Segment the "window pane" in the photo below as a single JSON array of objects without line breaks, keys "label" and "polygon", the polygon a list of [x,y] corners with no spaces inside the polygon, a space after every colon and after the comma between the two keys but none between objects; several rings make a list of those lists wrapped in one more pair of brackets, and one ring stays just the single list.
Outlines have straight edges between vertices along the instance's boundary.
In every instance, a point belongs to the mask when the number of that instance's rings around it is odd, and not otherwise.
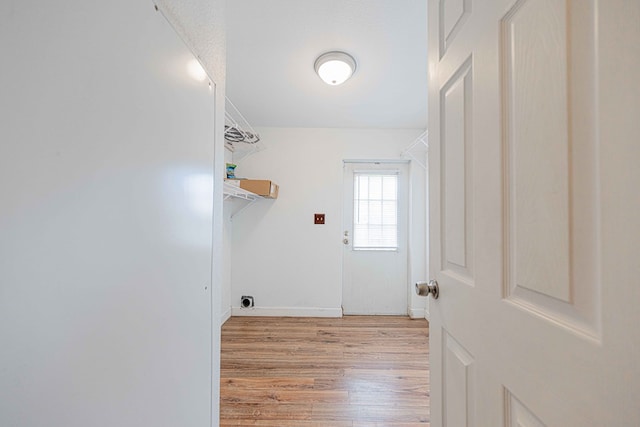
[{"label": "window pane", "polygon": [[367,177],[357,176],[356,181],[356,191],[353,192],[361,199],[365,199],[368,198],[369,188],[368,183],[368,179],[365,178]]},{"label": "window pane", "polygon": [[397,203],[394,201],[383,201],[382,220],[382,224],[390,224],[397,225]]},{"label": "window pane", "polygon": [[382,176],[378,175],[369,176],[369,192],[368,197],[369,199],[380,200],[382,197]]},{"label": "window pane", "polygon": [[369,201],[367,200],[355,201],[355,206],[357,206],[358,213],[354,216],[354,220],[355,224],[369,224]]},{"label": "window pane", "polygon": [[374,225],[378,225],[382,224],[382,202],[377,200],[371,200],[369,203],[369,224]]},{"label": "window pane", "polygon": [[397,176],[384,176],[383,179],[383,194],[385,200],[397,200]]},{"label": "window pane", "polygon": [[356,173],[354,177],[354,232],[353,245],[354,249],[387,250],[397,249],[397,195],[398,178],[396,174]]},{"label": "window pane", "polygon": [[369,228],[369,244],[374,247],[379,246],[383,243],[382,233],[382,229],[378,226],[373,226]]}]

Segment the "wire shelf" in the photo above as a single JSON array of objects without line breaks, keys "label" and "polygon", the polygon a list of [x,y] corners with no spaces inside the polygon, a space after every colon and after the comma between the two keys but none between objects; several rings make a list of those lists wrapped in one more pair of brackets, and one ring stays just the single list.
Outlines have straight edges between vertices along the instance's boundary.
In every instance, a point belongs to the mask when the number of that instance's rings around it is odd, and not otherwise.
[{"label": "wire shelf", "polygon": [[233,153],[233,161],[238,162],[249,155],[262,150],[266,148],[262,142],[259,135],[248,122],[242,114],[229,98],[225,98],[225,129],[224,133],[225,141],[225,147]]},{"label": "wire shelf", "polygon": [[248,202],[247,204],[236,210],[232,212],[231,217],[232,218],[250,205],[259,200],[263,199],[263,197],[251,192],[225,181],[223,185],[223,193],[225,201],[230,200],[238,200]]}]

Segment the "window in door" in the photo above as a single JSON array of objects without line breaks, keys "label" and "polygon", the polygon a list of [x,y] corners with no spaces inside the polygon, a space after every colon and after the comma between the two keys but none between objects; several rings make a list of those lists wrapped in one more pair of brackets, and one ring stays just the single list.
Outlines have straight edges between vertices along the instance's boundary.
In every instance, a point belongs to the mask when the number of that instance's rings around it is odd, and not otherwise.
[{"label": "window in door", "polygon": [[354,185],[353,250],[383,250],[394,251],[398,250],[398,172],[354,172]]}]

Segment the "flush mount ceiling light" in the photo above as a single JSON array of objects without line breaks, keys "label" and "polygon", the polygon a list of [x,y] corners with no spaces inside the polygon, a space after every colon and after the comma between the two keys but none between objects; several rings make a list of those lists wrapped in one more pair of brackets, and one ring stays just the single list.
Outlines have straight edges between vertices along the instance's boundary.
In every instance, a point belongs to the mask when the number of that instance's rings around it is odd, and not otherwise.
[{"label": "flush mount ceiling light", "polygon": [[356,61],[352,56],[344,52],[337,51],[333,51],[322,54],[315,62],[314,67],[316,72],[323,81],[330,85],[338,85],[343,83],[352,76],[356,69]]}]

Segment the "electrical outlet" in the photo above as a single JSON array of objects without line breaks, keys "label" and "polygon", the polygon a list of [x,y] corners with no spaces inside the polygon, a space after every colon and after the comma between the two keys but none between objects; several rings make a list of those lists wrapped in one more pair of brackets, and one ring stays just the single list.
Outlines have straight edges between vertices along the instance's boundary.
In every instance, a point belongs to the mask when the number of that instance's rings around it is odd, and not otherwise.
[{"label": "electrical outlet", "polygon": [[323,213],[318,213],[314,214],[314,224],[325,224],[325,214]]}]

